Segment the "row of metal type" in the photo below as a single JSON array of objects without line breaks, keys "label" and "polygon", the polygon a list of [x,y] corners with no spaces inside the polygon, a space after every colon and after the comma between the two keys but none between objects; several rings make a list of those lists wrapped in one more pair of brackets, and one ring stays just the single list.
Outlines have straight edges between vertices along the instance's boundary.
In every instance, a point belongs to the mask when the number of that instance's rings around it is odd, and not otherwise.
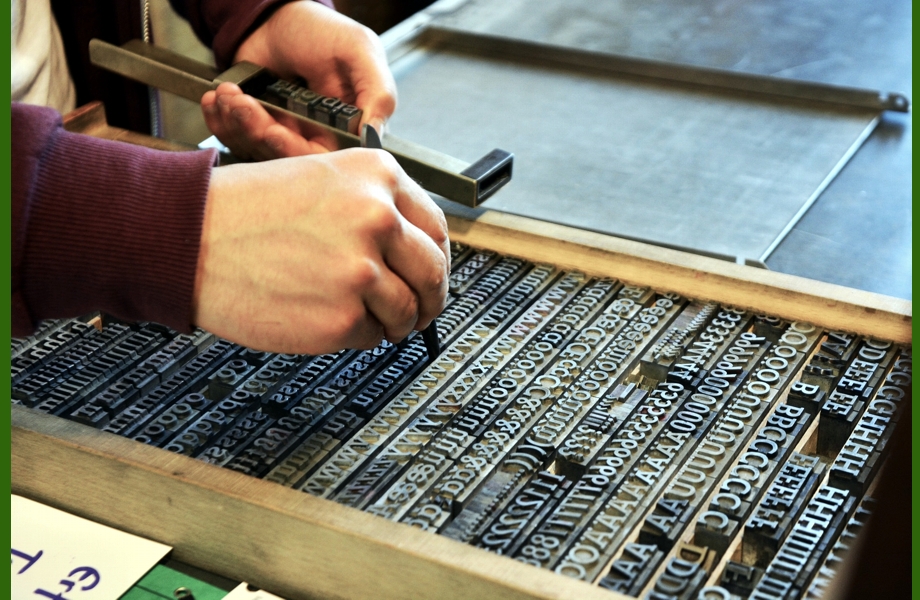
[{"label": "row of metal type", "polygon": [[180,334],[151,323],[125,324],[105,317],[44,323],[32,338],[12,341],[12,402],[357,508],[631,596],[656,599],[820,598],[870,509],[872,487],[911,388],[911,348],[635,286],[454,244],[447,307],[437,321],[444,351],[432,361],[418,333],[400,343],[318,356],[284,355],[252,351],[200,331]]},{"label": "row of metal type", "polygon": [[[841,388],[858,388],[861,400],[849,399],[869,405],[855,428],[851,423],[846,452],[839,451],[839,420],[832,421],[832,427],[821,427],[824,415],[838,413],[837,398],[824,401],[817,383],[793,382],[785,404],[780,404],[731,472],[737,477],[724,480],[718,494],[712,495],[707,512],[697,515],[691,539],[689,531],[682,537],[696,546],[679,545],[662,567],[647,597],[691,597],[697,593],[704,598],[782,598],[821,597],[833,567],[821,567],[822,562],[840,563],[831,559],[832,553],[843,554],[847,547],[845,526],[858,502],[870,499],[864,495],[878,468],[877,448],[884,448],[900,413],[900,400],[910,393],[911,350],[868,339],[860,339],[838,332],[828,335],[818,351],[810,356],[809,366],[827,361],[829,353],[837,356],[839,372],[823,383],[839,398]],[[786,432],[785,438],[801,449],[806,447],[812,454],[775,452],[778,430],[791,426],[795,417],[798,431],[812,432],[805,440],[796,430]],[[763,478],[764,471],[774,473],[772,481]],[[721,571],[703,565],[722,563]],[[699,588],[707,579],[711,586]],[[865,521],[866,512],[855,521]],[[707,559],[705,551],[715,553]]]},{"label": "row of metal type", "polygon": [[268,102],[309,118],[353,134],[358,134],[358,126],[363,112],[355,106],[346,103],[336,98],[321,95],[298,83],[282,80],[276,80],[265,89],[262,98]]},{"label": "row of metal type", "polygon": [[[698,387],[695,392],[726,400],[719,407],[719,415],[667,487],[664,498],[672,502],[670,513],[659,519],[647,518],[641,530],[641,540],[654,543],[663,554],[662,561],[650,580],[637,582],[644,587],[651,581],[653,591],[660,594],[679,588],[699,586],[708,576],[709,569],[700,567],[717,562],[736,538],[759,492],[774,477],[776,465],[785,463],[806,426],[801,420],[802,410],[776,401],[817,340],[819,333],[811,326],[793,323],[768,338],[770,331],[761,331],[764,335],[739,337],[701,381],[710,383],[706,388]],[[698,568],[688,568],[685,577],[676,577],[677,566],[687,561],[688,553]]]}]

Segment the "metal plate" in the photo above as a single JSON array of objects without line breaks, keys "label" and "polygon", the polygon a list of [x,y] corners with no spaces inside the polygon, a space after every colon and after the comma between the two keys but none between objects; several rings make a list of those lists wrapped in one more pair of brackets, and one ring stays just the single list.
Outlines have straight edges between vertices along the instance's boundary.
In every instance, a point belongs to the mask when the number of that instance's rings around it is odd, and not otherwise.
[{"label": "metal plate", "polygon": [[[766,3],[714,0],[691,3],[669,0],[598,2],[594,0],[507,0],[499,3],[486,0],[440,0],[427,11],[436,25],[567,47],[742,73],[780,76],[805,81],[907,92],[911,91],[911,4],[902,0],[777,0]],[[888,112],[870,137],[766,261],[770,269],[908,299],[912,297],[911,256],[911,115]]]},{"label": "metal plate", "polygon": [[435,145],[460,158],[474,157],[476,147],[500,143],[516,152],[516,180],[488,203],[489,208],[724,257],[762,260],[873,128],[879,111],[680,84],[633,76],[614,75],[601,69],[556,67],[521,56],[482,55],[471,50],[432,45],[420,45],[391,64],[400,89],[400,110],[391,122],[391,131],[425,145]]}]

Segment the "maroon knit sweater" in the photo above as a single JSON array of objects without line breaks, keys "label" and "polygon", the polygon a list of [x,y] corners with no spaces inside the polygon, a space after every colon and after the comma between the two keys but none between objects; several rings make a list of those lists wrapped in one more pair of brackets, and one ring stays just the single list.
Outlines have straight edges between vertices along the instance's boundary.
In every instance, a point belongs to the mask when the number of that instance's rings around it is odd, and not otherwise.
[{"label": "maroon knit sweater", "polygon": [[[124,319],[157,321],[181,331],[190,331],[192,300],[204,209],[215,154],[214,150],[176,153],[155,150],[63,131],[60,114],[51,109],[15,103],[11,106],[12,281],[12,335],[29,335],[41,319],[75,316],[98,309]],[[285,0],[189,0],[179,7],[203,40],[211,42],[219,65],[228,66],[238,46],[272,9]]]}]

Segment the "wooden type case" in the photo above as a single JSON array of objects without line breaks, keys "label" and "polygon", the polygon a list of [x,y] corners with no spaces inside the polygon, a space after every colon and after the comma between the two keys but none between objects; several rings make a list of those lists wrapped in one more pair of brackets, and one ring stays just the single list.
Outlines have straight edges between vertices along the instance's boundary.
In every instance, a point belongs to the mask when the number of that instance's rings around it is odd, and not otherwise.
[{"label": "wooden type case", "polygon": [[[626,597],[460,543],[271,483],[18,406],[12,406],[12,492],[95,521],[173,546],[174,558],[233,579],[241,579],[288,598],[296,598],[609,599]],[[721,261],[506,214],[445,206],[452,240],[498,252],[706,300],[712,300],[786,318],[904,343],[911,342],[912,302]],[[119,131],[105,125],[101,107],[77,124],[71,119],[68,126],[103,137],[117,137]]]}]

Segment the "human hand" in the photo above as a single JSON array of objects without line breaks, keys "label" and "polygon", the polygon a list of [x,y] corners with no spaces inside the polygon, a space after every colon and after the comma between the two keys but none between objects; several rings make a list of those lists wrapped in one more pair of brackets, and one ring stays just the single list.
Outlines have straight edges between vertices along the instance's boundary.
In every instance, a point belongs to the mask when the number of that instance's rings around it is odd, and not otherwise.
[{"label": "human hand", "polygon": [[423,330],[445,305],[450,264],[446,220],[437,205],[406,175],[391,156],[383,151],[357,148],[315,156],[295,157],[255,164],[238,164],[214,169],[206,205],[194,295],[194,324],[241,345],[274,352],[321,354],[345,348],[373,348],[384,338],[396,343],[414,329]]},{"label": "human hand", "polygon": [[[236,61],[245,60],[265,67],[283,78],[305,77],[314,92],[340,99],[363,110],[361,125],[369,123],[382,134],[386,121],[394,112],[396,105],[396,85],[388,66],[384,49],[378,37],[369,29],[311,0],[303,0],[282,5],[240,45],[235,57]],[[244,94],[236,84],[223,83],[214,91],[207,92],[202,98],[201,105],[208,128],[238,156],[263,160],[336,150],[325,138],[307,139],[276,121],[254,98]]]}]

